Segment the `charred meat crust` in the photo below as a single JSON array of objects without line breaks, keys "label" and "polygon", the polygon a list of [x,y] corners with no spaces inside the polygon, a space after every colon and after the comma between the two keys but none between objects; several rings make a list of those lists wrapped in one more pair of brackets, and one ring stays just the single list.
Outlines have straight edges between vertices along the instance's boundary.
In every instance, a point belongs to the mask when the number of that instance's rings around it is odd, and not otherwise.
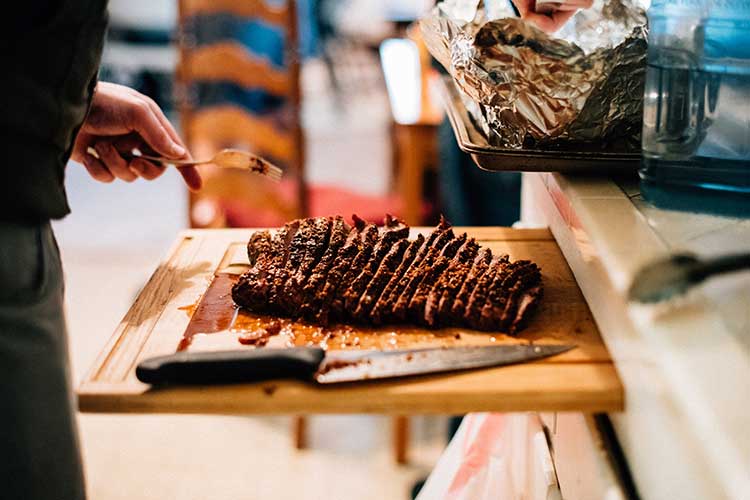
[{"label": "charred meat crust", "polygon": [[430,292],[425,303],[424,319],[426,324],[433,327],[448,320],[449,307],[458,291],[459,287],[470,270],[479,248],[479,246],[472,237],[462,245]]},{"label": "charred meat crust", "polygon": [[375,324],[382,324],[384,314],[387,315],[392,311],[393,306],[398,297],[395,292],[401,282],[403,277],[409,268],[425,242],[424,236],[419,234],[416,239],[410,242],[401,261],[398,265],[380,294],[379,298],[377,298],[370,314],[370,320]]},{"label": "charred meat crust", "polygon": [[331,233],[328,245],[320,259],[311,272],[310,276],[302,291],[302,301],[299,312],[300,316],[308,316],[312,313],[312,309],[317,295],[321,292],[329,272],[336,260],[342,247],[357,235],[357,229],[349,226],[341,216],[337,216],[333,221],[331,229]]},{"label": "charred meat crust", "polygon": [[255,311],[304,318],[325,326],[334,321],[349,321],[378,324],[408,321],[433,327],[453,325],[515,334],[527,324],[543,294],[542,276],[538,265],[526,260],[511,261],[508,255],[493,257],[492,252],[464,234],[455,237],[449,223],[442,218],[438,226],[426,237],[419,235],[413,240],[408,240],[409,226],[391,216],[387,215],[381,228],[355,217],[352,228],[341,217],[321,217],[296,220],[275,231],[258,231],[252,234],[247,247],[251,268],[240,277],[232,290],[232,297],[238,305]]},{"label": "charred meat crust", "polygon": [[409,227],[401,221],[390,216],[387,216],[384,222],[384,227],[380,234],[379,238],[373,249],[369,259],[365,264],[359,274],[351,282],[343,295],[344,305],[344,310],[352,312],[356,310],[362,295],[377,271],[382,261],[396,242],[408,237],[409,231]]}]

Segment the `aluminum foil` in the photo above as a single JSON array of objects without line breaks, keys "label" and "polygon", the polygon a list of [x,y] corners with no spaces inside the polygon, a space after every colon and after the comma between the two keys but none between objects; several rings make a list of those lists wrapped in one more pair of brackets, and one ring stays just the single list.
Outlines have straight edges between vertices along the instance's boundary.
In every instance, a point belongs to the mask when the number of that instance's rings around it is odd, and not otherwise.
[{"label": "aluminum foil", "polygon": [[638,0],[597,0],[591,9],[580,11],[553,36],[514,16],[508,1],[447,0],[438,4],[421,25],[426,45],[435,58],[449,71],[467,99],[469,111],[495,145],[516,149],[606,150],[613,152],[636,152],[640,150],[643,90],[646,65],[646,17]]}]

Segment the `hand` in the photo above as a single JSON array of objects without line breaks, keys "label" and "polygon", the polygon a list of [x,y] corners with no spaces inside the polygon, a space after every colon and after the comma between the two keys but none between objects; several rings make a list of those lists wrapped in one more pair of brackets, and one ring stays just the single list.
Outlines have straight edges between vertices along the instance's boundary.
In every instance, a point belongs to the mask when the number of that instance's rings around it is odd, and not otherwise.
[{"label": "hand", "polygon": [[512,0],[519,12],[522,19],[529,21],[545,32],[552,33],[561,28],[565,23],[569,19],[580,9],[590,8],[593,4],[593,0],[569,0],[565,1],[556,7],[556,10],[548,14],[542,14],[535,12],[536,0]]},{"label": "hand", "polygon": [[[151,180],[161,175],[167,167],[138,158],[125,158],[136,148],[145,153],[154,153],[170,159],[186,159],[190,156],[178,135],[159,107],[152,99],[128,87],[99,81],[96,88],[89,113],[79,132],[70,158],[83,164],[93,178],[102,182],[112,182],[116,177],[129,183],[140,177]],[[195,167],[181,167],[180,172],[190,190],[198,190],[202,186],[201,178]],[[89,147],[96,151],[98,158],[88,152]]]}]

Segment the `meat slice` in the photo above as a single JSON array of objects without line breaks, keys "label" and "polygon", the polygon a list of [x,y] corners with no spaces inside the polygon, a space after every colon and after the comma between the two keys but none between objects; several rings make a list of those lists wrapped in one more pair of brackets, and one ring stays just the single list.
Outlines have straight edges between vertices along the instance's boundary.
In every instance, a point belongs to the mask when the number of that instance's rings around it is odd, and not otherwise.
[{"label": "meat slice", "polygon": [[262,231],[257,231],[252,234],[247,245],[247,253],[250,264],[254,266],[259,257],[269,259],[273,256],[271,255],[272,247],[272,235],[267,229]]},{"label": "meat slice", "polygon": [[515,283],[507,285],[508,289],[503,291],[505,306],[501,314],[497,323],[497,327],[511,332],[514,323],[518,314],[519,308],[523,299],[530,290],[539,289],[533,295],[541,295],[542,287],[541,271],[536,264],[527,260],[525,265],[516,275]]},{"label": "meat slice", "polygon": [[278,310],[286,315],[295,316],[299,313],[299,307],[302,294],[302,287],[312,268],[317,262],[327,246],[332,220],[326,217],[303,219],[297,232],[290,244],[289,255],[283,271],[275,279],[270,302]]},{"label": "meat slice", "polygon": [[373,249],[369,259],[365,264],[361,272],[353,279],[344,292],[343,299],[344,311],[353,312],[357,307],[361,297],[365,289],[370,282],[377,271],[383,259],[393,247],[395,243],[408,237],[409,231],[409,227],[399,220],[388,215],[384,221],[384,225],[380,233],[379,238]]},{"label": "meat slice", "polygon": [[[450,306],[464,279],[470,270],[479,249],[479,246],[475,239],[471,238],[463,244],[451,261],[430,292],[425,305],[424,318],[425,323],[430,326],[436,326],[447,319]],[[441,319],[441,306],[443,310]]]},{"label": "meat slice", "polygon": [[405,239],[401,239],[391,246],[389,251],[382,260],[377,270],[371,278],[367,282],[366,287],[351,315],[353,319],[361,321],[366,321],[373,307],[391,278],[397,267],[401,263],[407,248],[411,246],[409,241]]},{"label": "meat slice", "polygon": [[268,251],[268,258],[264,258],[260,263],[260,257],[249,251],[249,257],[253,256],[256,262],[255,267],[248,272],[233,286],[232,293],[233,300],[240,306],[253,310],[266,310],[269,304],[269,298],[276,276],[284,269],[289,252],[290,243],[298,231],[301,221],[293,220],[275,232],[271,239],[270,247]]},{"label": "meat slice", "polygon": [[[404,253],[403,259],[393,273],[389,278],[387,283],[376,299],[371,311],[369,319],[375,324],[382,324],[384,317],[390,314],[399,296],[394,293],[403,281],[404,276],[419,252],[425,243],[425,239],[423,235],[419,234],[416,239],[410,242],[408,247]],[[384,275],[381,279],[385,279]]]},{"label": "meat slice", "polygon": [[509,334],[514,335],[520,330],[524,328],[533,312],[537,308],[543,294],[543,287],[540,283],[540,285],[527,290],[520,296],[517,307],[515,317],[510,324],[506,328]]},{"label": "meat slice", "polygon": [[305,219],[311,221],[307,226],[301,225],[297,236],[301,236],[297,242],[293,241],[286,269],[290,276],[282,287],[281,292],[277,294],[278,307],[288,315],[295,317],[299,315],[300,309],[304,296],[303,288],[306,284],[312,270],[318,263],[328,247],[333,221],[327,217],[317,217],[313,219]]},{"label": "meat slice", "polygon": [[408,305],[407,315],[413,321],[419,324],[426,324],[425,311],[426,303],[429,295],[444,271],[446,270],[452,259],[467,240],[467,235],[464,233],[458,237],[448,242],[439,253],[432,265],[424,270],[422,280],[418,285]]},{"label": "meat slice", "polygon": [[478,280],[476,285],[469,298],[463,317],[463,322],[474,328],[478,327],[482,309],[489,291],[490,285],[500,272],[502,274],[509,263],[508,255],[505,255],[500,258],[494,259],[487,270]]},{"label": "meat slice", "polygon": [[536,265],[532,268],[529,261],[515,261],[506,265],[502,273],[498,273],[489,287],[486,299],[480,313],[477,325],[482,330],[500,329],[502,317],[514,286],[520,280],[527,274],[537,272]]},{"label": "meat slice", "polygon": [[324,325],[328,325],[328,310],[333,295],[344,272],[358,252],[362,244],[362,236],[367,223],[354,215],[353,219],[354,225],[348,234],[346,240],[336,255],[323,281],[315,285],[313,298],[301,306],[301,312],[306,318]]},{"label": "meat slice", "polygon": [[472,266],[450,306],[450,312],[448,317],[448,321],[453,324],[463,324],[464,316],[471,294],[474,290],[479,280],[487,271],[492,260],[492,251],[488,248],[482,248],[478,253],[474,261]]},{"label": "meat slice", "polygon": [[392,309],[392,317],[398,320],[402,321],[406,320],[408,310],[412,297],[432,264],[449,241],[454,239],[454,235],[452,230],[449,228],[444,230],[440,230],[439,234],[435,237],[431,246],[421,249],[419,253],[425,256],[420,260],[418,255],[415,259],[404,277],[404,285],[399,296]]},{"label": "meat slice", "polygon": [[356,232],[355,237],[348,241],[341,250],[335,263],[331,268],[326,279],[326,283],[320,292],[316,295],[313,310],[313,320],[318,323],[324,325],[328,325],[330,320],[332,303],[336,297],[339,287],[356,259],[360,254],[365,244],[372,236],[372,228],[375,228],[375,238],[377,235],[377,228],[371,225],[367,225],[360,219],[355,217],[355,222]]},{"label": "meat slice", "polygon": [[372,255],[379,236],[379,230],[376,225],[370,224],[365,229],[362,238],[362,245],[358,253],[352,261],[351,265],[343,275],[331,302],[330,307],[330,311],[336,319],[344,319],[345,303],[345,296],[355,279],[364,270]]},{"label": "meat slice", "polygon": [[338,257],[341,249],[348,243],[350,244],[352,239],[357,237],[358,233],[358,228],[351,228],[341,216],[337,216],[333,221],[328,246],[318,262],[312,270],[309,278],[303,288],[300,309],[300,316],[310,317],[313,308],[315,303],[315,298],[322,290],[325,285],[328,273]]}]

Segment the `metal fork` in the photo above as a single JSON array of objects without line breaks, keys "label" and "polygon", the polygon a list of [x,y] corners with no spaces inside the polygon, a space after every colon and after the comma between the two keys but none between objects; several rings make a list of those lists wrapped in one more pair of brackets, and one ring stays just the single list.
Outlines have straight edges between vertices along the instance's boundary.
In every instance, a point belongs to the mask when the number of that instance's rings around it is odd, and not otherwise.
[{"label": "metal fork", "polygon": [[[263,175],[275,181],[279,181],[283,174],[283,170],[261,157],[246,151],[234,149],[223,149],[216,154],[213,158],[205,160],[176,160],[137,152],[122,154],[126,159],[140,158],[167,166],[171,165],[176,167],[189,166],[194,166],[206,164],[212,164],[222,168],[231,168],[247,170]],[[88,148],[88,153],[98,158],[98,155],[93,148]]]}]

